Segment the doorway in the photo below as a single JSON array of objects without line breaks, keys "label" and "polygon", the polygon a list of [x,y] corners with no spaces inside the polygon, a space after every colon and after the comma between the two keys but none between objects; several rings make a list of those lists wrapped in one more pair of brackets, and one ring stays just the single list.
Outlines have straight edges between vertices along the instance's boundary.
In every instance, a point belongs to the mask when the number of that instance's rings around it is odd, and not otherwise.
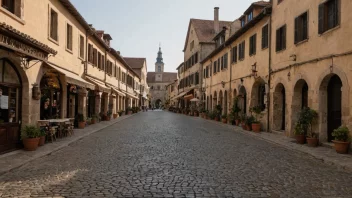
[{"label": "doorway", "polygon": [[341,112],[342,92],[341,90],[342,86],[342,82],[340,78],[336,75],[335,75],[333,76],[332,76],[329,82],[327,90],[328,92],[327,96],[328,98],[328,114],[327,112],[328,118],[328,140],[330,143],[332,139],[333,141],[332,133],[334,129],[336,129],[341,126]]}]

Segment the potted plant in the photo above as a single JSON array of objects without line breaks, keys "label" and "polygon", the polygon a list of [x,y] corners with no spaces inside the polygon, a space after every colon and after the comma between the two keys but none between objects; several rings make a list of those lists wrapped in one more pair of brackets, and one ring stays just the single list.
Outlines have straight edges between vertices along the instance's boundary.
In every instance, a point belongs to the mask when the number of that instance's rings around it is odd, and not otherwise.
[{"label": "potted plant", "polygon": [[215,110],[216,108],[215,113],[215,117],[216,115],[215,119],[216,121],[220,121],[221,113],[222,113],[222,109],[221,105],[216,105]]},{"label": "potted plant", "polygon": [[[313,122],[317,117],[318,116],[317,112],[307,107],[304,107],[300,113],[297,123],[296,123],[294,132],[297,143],[302,144],[304,144],[306,139],[306,135],[309,127],[311,127]],[[317,138],[316,140],[312,140],[313,142],[310,143],[314,144],[314,141],[316,141],[316,145],[318,143]],[[310,136],[313,138],[313,134],[311,132]]]},{"label": "potted plant", "polygon": [[23,127],[21,131],[21,138],[23,142],[24,146],[24,149],[28,151],[32,151],[36,150],[39,144],[40,137],[41,133],[39,128],[33,125],[27,125]]},{"label": "potted plant", "polygon": [[111,120],[112,112],[110,109],[107,111],[106,121],[110,121]]},{"label": "potted plant", "polygon": [[307,135],[306,139],[309,147],[317,147],[319,143],[318,134],[313,132],[313,122],[318,118],[318,114],[315,110],[307,108],[308,110],[306,119],[308,124],[308,128],[310,128],[310,130],[307,129]]},{"label": "potted plant", "polygon": [[133,112],[131,107],[129,107],[126,109],[127,115],[132,115]]},{"label": "potted plant", "polygon": [[239,126],[241,121],[241,117],[239,116],[239,112],[241,112],[241,110],[238,106],[238,97],[235,97],[232,109],[231,110],[232,113],[235,121],[236,125]]},{"label": "potted plant", "polygon": [[97,115],[93,115],[91,119],[91,124],[95,124],[98,120],[98,116]]},{"label": "potted plant", "polygon": [[46,127],[42,127],[44,128],[40,128],[40,132],[39,136],[40,138],[38,144],[38,146],[43,146],[45,144],[46,134]]},{"label": "potted plant", "polygon": [[245,126],[246,130],[251,131],[252,130],[251,125],[252,127],[252,124],[255,120],[254,116],[248,116],[245,121]]},{"label": "potted plant", "polygon": [[258,116],[262,114],[261,113],[262,110],[260,106],[254,106],[256,107],[252,107],[250,111],[255,113],[255,116],[253,121],[251,125],[253,131],[257,133],[260,133],[261,129],[261,124],[258,120]]},{"label": "potted plant", "polygon": [[119,115],[117,112],[113,114],[113,118],[116,119]]},{"label": "potted plant", "polygon": [[93,118],[88,117],[86,120],[86,124],[89,125],[91,125],[92,119]]},{"label": "potted plant", "polygon": [[222,120],[222,123],[225,123],[226,125],[227,121],[227,114],[225,114],[221,116]]},{"label": "potted plant", "polygon": [[334,130],[332,134],[332,135],[334,138],[334,140],[332,141],[334,144],[335,149],[337,153],[344,154],[348,153],[350,141],[349,129],[345,126],[340,126],[339,128]]},{"label": "potted plant", "polygon": [[243,113],[240,117],[240,121],[242,129],[245,130],[246,130],[246,124],[247,116],[244,114]]},{"label": "potted plant", "polygon": [[86,120],[84,119],[84,115],[82,114],[78,114],[77,118],[78,120],[78,128],[80,129],[84,129],[86,124]]}]

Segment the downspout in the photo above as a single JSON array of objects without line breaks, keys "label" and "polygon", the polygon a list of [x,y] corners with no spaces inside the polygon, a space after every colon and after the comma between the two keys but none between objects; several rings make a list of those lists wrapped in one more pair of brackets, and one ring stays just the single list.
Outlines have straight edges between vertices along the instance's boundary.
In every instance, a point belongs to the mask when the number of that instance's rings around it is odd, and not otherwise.
[{"label": "downspout", "polygon": [[88,50],[88,30],[86,30],[86,35],[85,33],[86,39],[86,51],[85,55],[86,54],[84,62],[84,75],[88,74],[87,73],[88,63],[88,55],[89,57]]},{"label": "downspout", "polygon": [[[271,57],[272,45],[271,41],[272,29],[272,14],[270,14],[269,21],[269,36],[268,40],[269,46],[269,63],[268,67],[269,71],[268,84],[268,91],[269,93],[267,95],[267,110],[268,108],[267,115],[267,132],[270,132],[270,107],[271,102],[270,98],[270,94],[271,76],[271,64],[272,62]],[[273,3],[272,0],[271,1],[271,3]]]},{"label": "downspout", "polygon": [[[232,96],[232,63],[231,59],[232,61],[232,57],[231,55],[232,55],[231,51],[232,47],[230,44],[228,47],[230,49],[230,62],[229,60],[230,74],[229,89],[229,91],[227,96],[229,99],[230,94]],[[228,102],[230,105],[228,105],[228,109],[229,108],[232,103],[233,102],[228,100]],[[227,112],[228,114],[230,113],[228,112]],[[232,99],[232,97],[230,98]]]}]

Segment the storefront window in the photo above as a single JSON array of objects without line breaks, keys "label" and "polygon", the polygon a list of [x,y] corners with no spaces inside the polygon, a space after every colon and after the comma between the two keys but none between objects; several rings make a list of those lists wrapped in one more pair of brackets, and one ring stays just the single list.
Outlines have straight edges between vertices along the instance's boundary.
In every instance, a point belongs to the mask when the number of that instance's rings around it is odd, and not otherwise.
[{"label": "storefront window", "polygon": [[60,82],[58,78],[58,74],[49,72],[47,72],[43,77],[40,84],[41,92],[42,95],[41,100],[41,108],[40,117],[42,120],[59,118],[60,116],[61,102],[60,97],[61,99],[61,87]]},{"label": "storefront window", "polygon": [[19,122],[19,103],[21,84],[18,76],[15,69],[12,66],[9,61],[5,60],[0,60],[0,124],[3,123],[15,123]]}]

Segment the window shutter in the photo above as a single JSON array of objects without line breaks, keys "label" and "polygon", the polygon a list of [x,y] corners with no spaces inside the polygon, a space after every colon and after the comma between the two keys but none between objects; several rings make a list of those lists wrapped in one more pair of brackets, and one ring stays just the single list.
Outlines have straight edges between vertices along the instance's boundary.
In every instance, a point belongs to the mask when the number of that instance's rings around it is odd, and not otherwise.
[{"label": "window shutter", "polygon": [[319,25],[318,29],[318,33],[321,34],[324,32],[324,21],[325,23],[324,16],[324,10],[325,6],[324,4],[320,4],[319,6],[319,10],[318,23],[319,23],[318,27]]},{"label": "window shutter", "polygon": [[276,51],[279,51],[280,45],[280,29],[276,30]]},{"label": "window shutter", "polygon": [[256,54],[256,39],[257,35],[255,33],[254,37],[253,41],[254,39],[253,44],[253,54]]},{"label": "window shutter", "polygon": [[286,49],[286,24],[283,28],[283,49]]},{"label": "window shutter", "polygon": [[334,0],[334,15],[333,13],[334,19],[334,27],[338,25],[339,23],[339,0]]},{"label": "window shutter", "polygon": [[298,28],[299,24],[299,17],[295,18],[295,25],[294,40],[295,45],[298,41],[298,36],[299,26]]},{"label": "window shutter", "polygon": [[266,26],[262,28],[262,50],[265,46],[265,32]]},{"label": "window shutter", "polygon": [[219,73],[220,70],[220,65],[221,67],[220,63],[221,64],[220,60],[222,59],[218,58],[218,63],[217,61],[218,66],[217,70]]}]

